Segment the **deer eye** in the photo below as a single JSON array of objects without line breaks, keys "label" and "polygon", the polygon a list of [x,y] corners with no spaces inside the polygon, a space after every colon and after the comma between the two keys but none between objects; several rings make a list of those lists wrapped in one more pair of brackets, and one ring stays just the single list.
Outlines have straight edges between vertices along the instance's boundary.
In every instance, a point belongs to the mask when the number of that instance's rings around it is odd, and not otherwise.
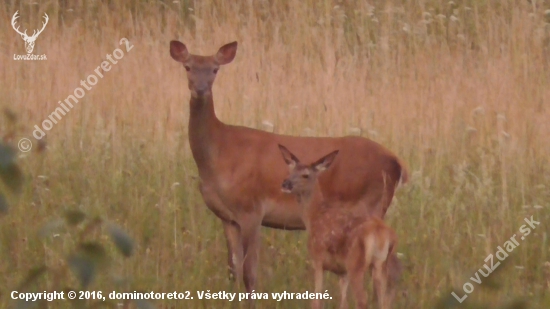
[{"label": "deer eye", "polygon": [[307,179],[309,178],[309,175],[308,174],[304,174],[303,176],[302,174],[302,178]]},{"label": "deer eye", "polygon": [[216,67],[213,71],[214,74],[218,74],[217,73],[219,69],[217,68]]},{"label": "deer eye", "polygon": [[186,71],[190,71],[192,69],[190,67],[186,65],[187,66],[184,66],[186,70]]}]

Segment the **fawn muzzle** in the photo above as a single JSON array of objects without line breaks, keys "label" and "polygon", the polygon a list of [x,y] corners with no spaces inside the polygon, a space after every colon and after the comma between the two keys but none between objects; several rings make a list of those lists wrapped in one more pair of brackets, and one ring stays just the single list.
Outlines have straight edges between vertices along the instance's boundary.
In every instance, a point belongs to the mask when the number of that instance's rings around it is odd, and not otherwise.
[{"label": "fawn muzzle", "polygon": [[290,193],[292,191],[293,187],[292,182],[289,180],[287,179],[283,181],[281,188],[282,191],[286,193]]}]

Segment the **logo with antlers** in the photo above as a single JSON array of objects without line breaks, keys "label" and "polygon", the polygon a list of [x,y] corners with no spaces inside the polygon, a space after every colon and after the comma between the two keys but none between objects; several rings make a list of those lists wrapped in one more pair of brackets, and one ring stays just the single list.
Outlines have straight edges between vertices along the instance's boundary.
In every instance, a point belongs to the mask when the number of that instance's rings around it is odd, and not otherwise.
[{"label": "logo with antlers", "polygon": [[17,12],[13,15],[11,23],[13,28],[17,33],[21,35],[21,36],[25,42],[25,47],[28,54],[32,53],[33,50],[35,45],[35,40],[44,29],[48,22],[49,18],[46,12],[44,17],[45,21],[43,24],[42,29],[40,29],[37,33],[37,30],[34,30],[32,36],[28,36],[26,33],[27,29],[23,32],[19,31],[19,25],[16,29],[16,19],[19,18],[18,14],[18,10]]}]

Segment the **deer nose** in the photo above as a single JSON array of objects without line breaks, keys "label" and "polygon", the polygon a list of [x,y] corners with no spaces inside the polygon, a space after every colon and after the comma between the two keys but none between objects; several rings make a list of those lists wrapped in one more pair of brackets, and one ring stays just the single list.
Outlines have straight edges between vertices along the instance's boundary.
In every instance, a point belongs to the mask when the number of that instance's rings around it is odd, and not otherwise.
[{"label": "deer nose", "polygon": [[289,179],[285,180],[284,180],[282,184],[282,191],[285,192],[290,192],[292,190],[293,186]]},{"label": "deer nose", "polygon": [[201,96],[207,93],[208,89],[208,86],[204,85],[206,86],[201,86],[197,87],[195,91],[196,91],[197,95]]}]

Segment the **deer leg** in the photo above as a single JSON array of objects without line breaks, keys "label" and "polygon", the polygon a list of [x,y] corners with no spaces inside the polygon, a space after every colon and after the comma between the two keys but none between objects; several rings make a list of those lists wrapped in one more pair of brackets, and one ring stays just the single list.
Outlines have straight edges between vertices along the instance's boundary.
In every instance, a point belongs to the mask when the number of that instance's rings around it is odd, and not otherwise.
[{"label": "deer leg", "polygon": [[243,240],[244,256],[244,262],[243,266],[244,278],[245,285],[247,292],[251,292],[255,289],[257,274],[257,269],[259,258],[260,241],[261,231],[260,232],[261,224],[259,223],[248,229],[244,236]]},{"label": "deer leg", "polygon": [[[322,293],[323,281],[323,266],[322,261],[314,261],[313,264],[315,293]],[[321,299],[312,299],[312,309],[321,309],[322,307]]]},{"label": "deer leg", "polygon": [[242,239],[241,228],[235,219],[233,214],[224,204],[214,189],[201,181],[198,186],[201,194],[206,205],[216,216],[222,220],[227,247],[229,273],[231,279],[235,279],[240,287],[243,275],[243,243]]},{"label": "deer leg", "polygon": [[346,275],[342,275],[339,279],[340,293],[341,298],[340,303],[340,309],[346,309],[348,308],[347,295],[347,291],[349,284],[349,278],[347,274]]},{"label": "deer leg", "polygon": [[223,221],[224,234],[226,239],[228,259],[228,266],[229,270],[230,280],[237,282],[237,285],[240,285],[243,279],[243,248],[242,239],[239,226],[234,222]]},{"label": "deer leg", "polygon": [[373,280],[372,290],[373,300],[375,303],[380,304],[380,300],[378,297],[378,290],[376,285],[376,281],[374,280],[375,276],[375,267],[374,263],[372,263],[370,268],[369,269],[371,277]]},{"label": "deer leg", "polygon": [[367,294],[364,288],[364,277],[365,271],[359,269],[354,272],[349,274],[350,278],[350,282],[354,296],[357,309],[367,309]]}]

